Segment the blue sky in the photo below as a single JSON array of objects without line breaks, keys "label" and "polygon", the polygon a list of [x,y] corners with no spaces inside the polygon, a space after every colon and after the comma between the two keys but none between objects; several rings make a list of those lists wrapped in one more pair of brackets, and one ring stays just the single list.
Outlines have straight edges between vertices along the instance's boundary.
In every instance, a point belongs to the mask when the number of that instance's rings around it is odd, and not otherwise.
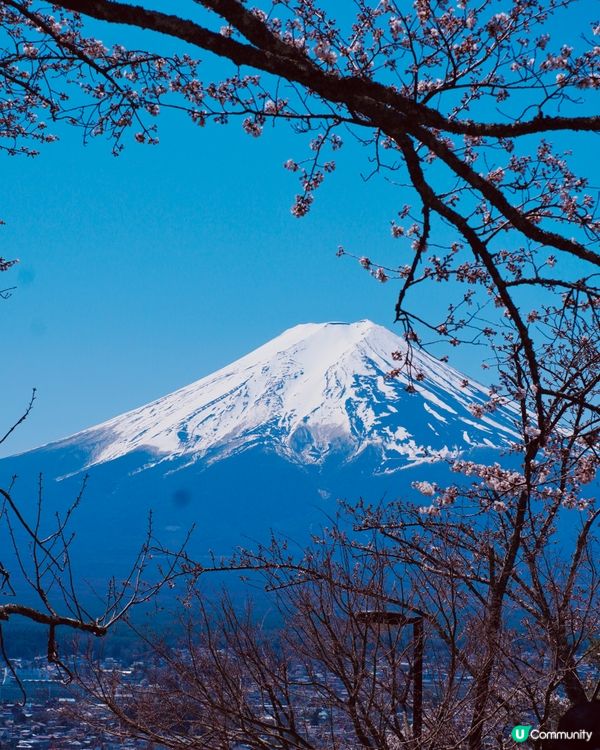
[{"label": "blue sky", "polygon": [[17,417],[33,386],[38,388],[38,402],[27,423],[3,447],[6,454],[61,437],[164,394],[218,368],[298,322],[371,318],[385,325],[393,321],[394,286],[378,284],[353,261],[334,257],[338,244],[390,260],[401,247],[390,239],[389,222],[400,204],[397,193],[380,179],[364,184],[359,173],[369,165],[354,146],[342,151],[339,168],[321,190],[312,213],[300,221],[289,212],[297,188],[296,177],[281,167],[286,158],[304,156],[305,143],[284,127],[257,140],[243,133],[239,124],[199,130],[181,116],[169,115],[162,120],[158,148],[131,143],[120,158],[111,157],[109,144],[97,140],[84,148],[78,131],[62,130],[60,141],[45,148],[37,159],[3,157],[1,255],[20,259],[20,265],[2,277],[3,285],[17,283],[13,297],[1,303],[4,360],[0,380],[4,398],[3,423]]},{"label": "blue sky", "polygon": [[[1,449],[4,456],[69,434],[165,394],[219,368],[295,324],[308,321],[371,319],[391,327],[396,286],[378,284],[353,261],[334,257],[338,244],[396,266],[408,261],[411,254],[404,243],[390,238],[389,222],[405,201],[401,191],[378,177],[366,183],[360,175],[370,170],[366,152],[351,142],[339,153],[338,169],[319,190],[313,211],[300,221],[289,213],[297,187],[296,176],[281,168],[285,159],[306,157],[306,140],[283,125],[256,140],[243,133],[240,123],[200,130],[182,115],[167,113],[159,119],[161,145],[153,147],[134,144],[132,135],[123,156],[112,158],[109,143],[97,140],[84,147],[78,130],[60,129],[60,141],[44,148],[38,159],[1,157],[3,169],[0,240],[0,256],[20,259],[19,267],[1,277],[2,285],[17,284],[11,299],[1,302],[3,357],[0,379],[4,405],[1,428],[18,418],[34,385],[39,397],[31,417]],[[481,350],[453,350],[451,363],[469,374],[478,375]],[[426,299],[428,307],[440,300]]]}]

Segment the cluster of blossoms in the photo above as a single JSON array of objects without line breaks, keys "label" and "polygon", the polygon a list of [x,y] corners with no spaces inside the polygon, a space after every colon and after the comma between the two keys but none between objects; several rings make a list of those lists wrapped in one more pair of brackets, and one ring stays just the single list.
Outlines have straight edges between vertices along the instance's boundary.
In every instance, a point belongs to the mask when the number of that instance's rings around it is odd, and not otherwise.
[{"label": "cluster of blossoms", "polygon": [[586,510],[593,506],[594,502],[595,502],[593,498],[580,498],[577,493],[573,491],[563,492],[560,498],[562,506],[568,509],[580,510],[581,511]]},{"label": "cluster of blossoms", "polygon": [[314,53],[316,58],[324,62],[327,66],[332,67],[335,65],[337,58],[337,54],[332,49],[328,42],[324,41],[320,41],[314,48]]},{"label": "cluster of blossoms", "polygon": [[447,506],[451,505],[455,502],[459,495],[459,489],[455,486],[451,485],[443,490],[440,495],[437,502],[441,506]]},{"label": "cluster of blossoms", "polygon": [[397,41],[403,32],[403,23],[398,17],[392,16],[389,20],[388,24],[392,38]]},{"label": "cluster of blossoms", "polygon": [[489,465],[479,464],[473,461],[461,460],[457,460],[452,464],[451,471],[480,479],[483,484],[496,493],[504,495],[513,495],[520,492],[525,487],[525,481],[523,476],[520,472],[512,471],[503,468],[497,463]]},{"label": "cluster of blossoms", "polygon": [[373,274],[374,278],[383,283],[385,283],[389,278],[383,268],[379,267],[373,272]]},{"label": "cluster of blossoms", "polygon": [[499,184],[502,183],[505,177],[505,170],[501,167],[497,167],[489,172],[487,176],[487,180],[495,184]]},{"label": "cluster of blossoms", "polygon": [[460,493],[459,487],[452,485],[443,489],[436,484],[425,481],[417,481],[412,483],[412,487],[423,495],[432,498],[432,503],[428,506],[422,506],[417,509],[420,514],[431,515],[439,514],[443,508],[454,504]]},{"label": "cluster of blossoms", "polygon": [[[319,134],[310,141],[309,148],[315,154],[301,164],[293,159],[287,159],[283,166],[286,170],[298,174],[303,193],[297,195],[291,211],[294,216],[298,218],[305,216],[309,211],[314,199],[314,192],[322,185],[326,175],[334,172],[336,168],[336,163],[333,159],[321,160],[322,151],[328,146],[333,152],[339,150],[343,144],[342,140],[337,134],[328,132]],[[267,100],[264,106],[272,116],[280,116],[287,104],[287,100]]]},{"label": "cluster of blossoms", "polygon": [[309,211],[311,205],[313,201],[313,196],[309,194],[310,195],[297,195],[291,211],[293,216],[300,218],[306,215]]},{"label": "cluster of blossoms", "polygon": [[263,131],[263,127],[261,123],[255,118],[246,118],[243,122],[243,128],[246,133],[254,137],[260,137]]},{"label": "cluster of blossoms", "polygon": [[[388,281],[390,277],[384,268],[380,267],[374,267],[370,259],[366,256],[360,256],[358,259],[359,264],[366,270],[368,270],[374,278],[382,283],[384,283]],[[340,255],[339,251],[337,255]]]},{"label": "cluster of blossoms", "polygon": [[508,399],[502,397],[496,394],[492,394],[490,398],[487,402],[479,403],[472,403],[467,406],[468,411],[477,419],[481,419],[488,414],[492,413],[502,406],[506,404]]},{"label": "cluster of blossoms", "polygon": [[573,476],[574,481],[580,484],[588,484],[596,478],[600,464],[600,458],[593,453],[588,453],[577,460]]},{"label": "cluster of blossoms", "polygon": [[[595,502],[594,498],[581,498],[580,493],[580,485],[590,483],[597,478],[600,461],[592,452],[577,459],[571,471],[564,467],[558,471],[557,477],[552,475],[557,471],[555,459],[549,455],[541,464],[535,461],[531,464],[532,472],[531,485],[538,499],[559,504],[566,508],[584,510],[593,506]],[[493,492],[494,498],[488,506],[496,510],[502,511],[507,509],[506,502],[497,496],[503,496],[508,499],[516,497],[528,486],[522,473],[502,468],[498,463],[491,465],[484,465],[462,459],[454,462],[451,468],[455,472],[479,479],[482,485]],[[550,445],[547,450],[551,453],[556,450],[561,454],[562,448]]]},{"label": "cluster of blossoms", "polygon": [[[589,484],[598,478],[598,470],[600,466],[600,458],[592,451],[588,451],[577,457],[567,456],[564,444],[560,439],[554,439],[547,448],[548,455],[544,461],[534,465],[534,477],[539,498],[559,504],[570,509],[586,510],[595,504],[595,498],[583,498],[580,493],[582,485]],[[569,459],[565,462],[561,461],[561,457]]]},{"label": "cluster of blossoms", "polygon": [[[579,493],[580,485],[588,483],[596,479],[600,462],[597,457],[588,454],[577,461],[566,487],[561,486],[560,477],[554,481],[550,475],[551,460],[539,465],[534,462],[533,484],[538,499],[560,504],[564,508],[582,511],[595,507],[595,498],[582,498]],[[492,498],[485,494],[479,498],[485,508],[489,508],[497,512],[506,512],[509,507],[509,500],[517,497],[526,487],[526,482],[522,473],[502,468],[498,463],[487,465],[461,459],[454,461],[451,467],[452,471],[478,479],[485,488],[492,491]],[[412,487],[422,494],[432,498],[432,505],[419,507],[419,513],[427,515],[437,515],[444,506],[452,505],[461,493],[458,487],[451,486],[442,490],[434,483],[426,481],[412,482]]]},{"label": "cluster of blossoms", "polygon": [[412,483],[412,487],[422,494],[428,496],[434,496],[438,491],[437,485],[431,483],[427,481],[416,481]]}]

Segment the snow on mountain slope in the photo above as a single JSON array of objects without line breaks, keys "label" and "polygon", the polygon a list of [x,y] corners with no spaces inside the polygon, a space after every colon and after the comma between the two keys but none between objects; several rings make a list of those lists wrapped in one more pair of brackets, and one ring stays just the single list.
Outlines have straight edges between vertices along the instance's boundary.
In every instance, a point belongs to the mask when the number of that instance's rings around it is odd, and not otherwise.
[{"label": "snow on mountain slope", "polygon": [[148,467],[163,462],[166,472],[174,458],[178,467],[200,460],[210,463],[257,446],[276,452],[294,463],[319,465],[336,456],[350,462],[371,447],[377,455],[376,473],[394,470],[425,461],[431,461],[474,446],[500,447],[514,439],[511,409],[503,409],[481,419],[475,419],[467,407],[488,400],[487,388],[472,382],[465,387],[463,375],[425,353],[414,351],[414,368],[423,373],[425,379],[415,384],[417,394],[406,392],[407,378],[387,379],[385,374],[399,364],[391,357],[393,351],[406,351],[406,342],[388,330],[369,321],[350,323],[299,324],[223,369],[162,398],[56,443],[52,447],[75,446],[86,451],[89,466],[107,462],[135,451],[150,453]]}]

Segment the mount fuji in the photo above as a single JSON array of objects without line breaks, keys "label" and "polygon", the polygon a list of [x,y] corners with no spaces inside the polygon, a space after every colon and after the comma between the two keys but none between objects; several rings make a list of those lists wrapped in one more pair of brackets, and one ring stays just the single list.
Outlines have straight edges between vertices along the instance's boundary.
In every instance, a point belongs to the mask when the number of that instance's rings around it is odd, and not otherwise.
[{"label": "mount fuji", "polygon": [[[89,476],[77,524],[78,544],[91,565],[102,565],[108,553],[115,561],[127,557],[143,533],[145,512],[152,507],[158,534],[168,544],[177,544],[193,522],[199,527],[192,544],[199,550],[228,551],[236,544],[263,537],[270,528],[301,537],[334,509],[335,498],[398,496],[413,480],[432,477],[448,457],[467,452],[498,452],[517,438],[511,406],[476,419],[472,408],[489,400],[489,390],[424,352],[408,349],[405,340],[368,320],[355,323],[302,324],[290,329],[256,350],[211,375],[155,401],[59,441],[0,461],[0,483],[18,474],[15,492],[25,503],[34,496],[38,474],[44,475],[45,506],[55,508],[75,496],[85,474]],[[411,371],[418,378],[410,383],[405,373],[390,379],[388,374],[411,356]]]},{"label": "mount fuji", "polygon": [[406,374],[390,380],[388,373],[399,365],[391,354],[404,359],[409,351],[405,341],[384,328],[367,320],[352,324],[334,323],[298,325],[215,373],[158,400],[48,446],[44,450],[78,449],[87,455],[78,472],[142,450],[149,456],[141,471],[160,464],[165,473],[179,471],[198,461],[206,466],[255,447],[263,448],[301,466],[322,465],[333,457],[350,463],[371,447],[378,456],[373,472],[392,471],[425,461],[434,461],[474,446],[499,447],[517,436],[513,431],[510,411],[501,412],[499,417],[474,419],[468,408],[489,400],[488,390],[476,383],[468,383],[463,375],[421,351],[412,351],[412,370],[422,380],[413,383],[414,394],[407,393],[408,380]]}]

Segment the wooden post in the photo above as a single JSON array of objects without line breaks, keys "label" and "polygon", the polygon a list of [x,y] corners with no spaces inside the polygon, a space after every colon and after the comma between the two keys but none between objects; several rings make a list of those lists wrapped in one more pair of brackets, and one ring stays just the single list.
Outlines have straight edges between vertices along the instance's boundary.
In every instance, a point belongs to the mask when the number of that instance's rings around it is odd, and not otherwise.
[{"label": "wooden post", "polygon": [[392,625],[400,627],[409,624],[413,624],[413,640],[412,644],[413,660],[410,675],[413,685],[413,735],[416,741],[417,750],[420,744],[422,733],[423,711],[423,678],[424,656],[424,636],[423,617],[408,617],[399,612],[383,611],[363,611],[357,614],[357,619],[362,622]]},{"label": "wooden post", "polygon": [[418,743],[420,743],[422,732],[423,706],[423,668],[424,646],[424,639],[423,618],[416,618],[413,623],[413,734]]}]

